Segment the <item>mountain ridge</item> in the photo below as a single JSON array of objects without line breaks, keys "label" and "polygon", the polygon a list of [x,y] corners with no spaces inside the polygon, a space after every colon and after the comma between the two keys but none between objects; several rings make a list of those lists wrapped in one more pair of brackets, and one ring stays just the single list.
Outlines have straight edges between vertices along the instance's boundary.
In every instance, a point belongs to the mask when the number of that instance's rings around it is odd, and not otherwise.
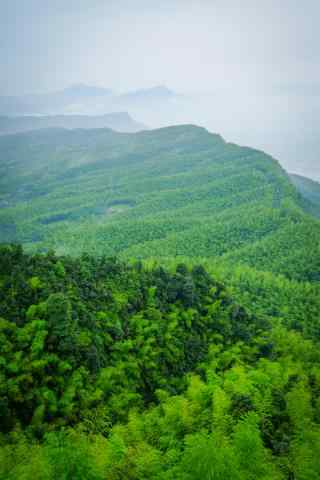
[{"label": "mountain ridge", "polygon": [[61,90],[53,92],[12,96],[0,96],[0,115],[23,115],[48,114],[52,115],[65,114],[89,114],[106,113],[123,109],[127,110],[139,103],[144,104],[156,104],[160,102],[167,101],[174,97],[175,93],[166,87],[160,85],[153,87],[135,90],[122,93],[117,93],[110,89],[82,84],[76,84]]},{"label": "mountain ridge", "polygon": [[4,393],[0,415],[0,477],[7,479],[59,478],[64,477],[94,480],[127,478],[136,480],[232,478],[237,480],[262,479],[316,478],[319,471],[320,433],[319,418],[320,358],[319,349],[320,327],[320,222],[305,211],[304,199],[278,161],[263,152],[226,142],[221,136],[194,125],[182,125],[134,133],[118,133],[110,129],[73,129],[54,128],[0,136],[0,241],[12,245],[0,245],[0,374],[0,391]]},{"label": "mountain ridge", "polygon": [[[84,251],[109,255],[119,255],[125,258],[172,257],[179,255],[192,257],[217,258],[233,263],[257,264],[261,270],[270,270],[300,279],[317,281],[318,273],[320,223],[304,213],[299,202],[299,194],[288,175],[276,160],[261,151],[228,143],[219,135],[208,132],[205,128],[188,124],[132,133],[118,133],[108,129],[88,130],[45,130],[0,138],[0,152],[6,159],[1,168],[1,203],[0,222],[2,226],[2,241],[19,241],[32,250],[54,248],[60,253],[79,254]],[[277,251],[285,261],[276,263],[272,260]],[[292,246],[288,253],[286,243]],[[261,257],[260,249],[266,253]],[[303,248],[304,241],[308,248]]]},{"label": "mountain ridge", "polygon": [[0,116],[0,135],[16,133],[27,131],[59,127],[69,129],[84,128],[82,129],[110,128],[116,131],[125,132],[135,132],[148,128],[144,125],[136,121],[130,116],[128,112],[115,112],[102,115],[74,115],[70,114],[46,116],[24,116],[16,117]]}]

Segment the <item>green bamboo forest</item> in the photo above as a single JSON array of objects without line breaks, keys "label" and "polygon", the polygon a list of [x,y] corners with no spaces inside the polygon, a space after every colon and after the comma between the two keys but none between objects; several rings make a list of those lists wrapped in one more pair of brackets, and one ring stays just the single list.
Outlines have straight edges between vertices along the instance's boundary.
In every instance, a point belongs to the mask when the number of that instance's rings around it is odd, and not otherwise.
[{"label": "green bamboo forest", "polygon": [[182,125],[124,134],[107,129],[73,129],[53,128],[0,136],[0,480],[320,480],[320,184],[286,172],[274,158],[261,151],[227,142],[221,136],[194,125]]}]

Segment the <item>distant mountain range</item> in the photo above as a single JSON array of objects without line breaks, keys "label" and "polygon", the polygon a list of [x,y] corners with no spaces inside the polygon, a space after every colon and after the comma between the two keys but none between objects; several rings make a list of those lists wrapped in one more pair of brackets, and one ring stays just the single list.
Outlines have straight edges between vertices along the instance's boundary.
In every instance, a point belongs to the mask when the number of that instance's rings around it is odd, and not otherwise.
[{"label": "distant mountain range", "polygon": [[69,129],[80,128],[84,129],[101,128],[108,128],[120,132],[129,132],[131,133],[146,129],[146,126],[141,123],[136,122],[127,112],[118,112],[108,114],[95,116],[81,115],[62,115],[40,116],[16,116],[12,117],[6,116],[0,116],[0,135],[37,130],[45,128],[64,128]]},{"label": "distant mountain range", "polygon": [[34,115],[45,114],[49,115],[74,113],[75,114],[84,113],[91,114],[104,113],[121,110],[129,110],[130,106],[142,106],[146,104],[150,105],[154,105],[168,101],[174,97],[176,94],[164,86],[158,86],[147,89],[142,89],[122,94],[118,94],[107,88],[97,87],[78,84],[59,91],[42,94],[37,94],[17,96],[4,96],[0,97],[0,115]]}]

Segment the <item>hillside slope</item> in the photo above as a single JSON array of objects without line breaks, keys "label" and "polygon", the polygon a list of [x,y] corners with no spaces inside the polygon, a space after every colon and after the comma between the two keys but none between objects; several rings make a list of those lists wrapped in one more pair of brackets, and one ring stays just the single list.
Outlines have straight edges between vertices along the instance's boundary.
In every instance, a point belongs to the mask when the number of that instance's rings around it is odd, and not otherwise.
[{"label": "hillside slope", "polygon": [[304,213],[300,206],[298,193],[287,174],[274,159],[260,151],[227,143],[219,136],[191,124],[132,134],[116,133],[110,130],[75,130],[51,129],[0,138],[1,237],[0,241],[19,241],[32,250],[56,249],[60,253],[78,254],[84,251],[102,254],[136,258],[184,256],[209,258],[218,257],[230,263],[247,263],[263,270],[271,270],[295,278],[314,281],[319,279],[320,262],[319,255],[320,222]]},{"label": "hillside slope", "polygon": [[[0,247],[0,432],[0,478],[7,480],[61,479],[84,480],[213,480],[262,480],[317,479],[319,471],[320,435],[319,413],[320,363],[318,310],[314,310],[314,322],[297,297],[292,298],[285,282],[275,285],[277,292],[270,300],[279,300],[282,309],[300,313],[289,331],[282,319],[249,313],[215,277],[211,277],[202,266],[196,265],[191,269],[181,263],[171,272],[159,266],[147,268],[139,262],[129,265],[121,261],[84,255],[80,258],[60,257],[51,252],[45,255],[26,255],[19,246]],[[260,292],[262,284],[258,282],[255,289]],[[305,330],[305,322],[313,329]],[[302,329],[307,338],[296,331]]]},{"label": "hillside slope", "polygon": [[145,129],[145,126],[137,122],[126,112],[116,112],[103,115],[92,116],[84,115],[63,115],[41,116],[28,116],[12,117],[0,116],[0,135],[9,134],[41,129],[46,128],[64,128],[69,129],[82,128],[86,129],[109,128],[121,132],[136,132]]},{"label": "hillside slope", "polygon": [[305,200],[304,206],[306,210],[315,216],[320,217],[320,183],[305,177],[298,175],[294,174],[290,174],[290,178],[292,182]]}]

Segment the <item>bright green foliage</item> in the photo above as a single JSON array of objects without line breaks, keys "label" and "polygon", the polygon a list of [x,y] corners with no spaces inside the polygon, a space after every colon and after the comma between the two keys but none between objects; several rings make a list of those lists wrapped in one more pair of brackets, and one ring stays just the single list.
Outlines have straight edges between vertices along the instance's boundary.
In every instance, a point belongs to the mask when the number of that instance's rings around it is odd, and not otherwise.
[{"label": "bright green foliage", "polygon": [[[0,152],[4,160],[0,165],[1,241],[22,241],[27,251],[45,251],[30,256],[18,245],[0,246],[0,480],[312,480],[320,478],[320,275],[320,222],[307,213],[316,214],[317,185],[293,178],[304,200],[276,161],[261,152],[227,143],[220,137],[194,126],[180,126],[131,135],[117,134],[108,130],[74,131],[52,130],[0,138]],[[51,247],[66,256],[56,256]]]},{"label": "bright green foliage", "polygon": [[[129,265],[116,260],[84,255],[80,258],[58,257],[51,253],[32,256],[25,254],[19,246],[1,247],[0,260],[7,267],[1,269],[0,336],[0,480],[128,480],[291,480],[314,480],[320,476],[320,353],[316,285],[298,283],[284,278],[255,272],[248,267],[231,272],[219,266],[217,278],[227,278],[230,284],[229,291],[201,266],[190,266],[180,263],[167,270],[155,264],[147,268],[139,263]],[[306,310],[302,292],[310,296],[310,308]],[[271,304],[266,301],[275,279]]]},{"label": "bright green foliage", "polygon": [[80,255],[84,251],[101,255],[120,255],[124,258],[175,257],[185,256],[222,259],[232,265],[240,263],[283,274],[290,278],[314,282],[319,280],[320,256],[319,250],[320,222],[304,212],[302,200],[290,179],[277,162],[263,152],[225,142],[221,137],[196,126],[186,125],[130,134],[121,134],[107,130],[45,130],[0,138],[0,153],[2,160],[0,167],[0,241],[19,241],[32,251],[45,251],[51,248],[62,254]]},{"label": "bright green foliage", "polygon": [[[201,268],[195,268],[190,271],[183,265],[178,265],[174,275],[160,268],[149,271],[142,269],[141,265],[129,266],[114,260],[84,256],[80,259],[58,258],[51,254],[33,257],[23,254],[19,247],[2,247],[1,254],[6,260],[6,271],[2,278],[1,292],[4,300],[0,305],[0,314],[3,318],[0,325],[2,362],[0,368],[2,377],[3,407],[0,414],[1,429],[8,431],[18,426],[26,427],[40,435],[46,430],[46,424],[68,425],[85,418],[102,405],[107,406],[103,414],[107,423],[125,418],[129,409],[134,406],[140,407],[155,400],[155,391],[160,388],[176,394],[185,386],[184,374],[205,358],[209,345],[218,333],[228,341],[234,338],[250,338],[260,322],[251,325],[251,319],[226,293],[223,286],[216,282]],[[37,280],[37,290],[31,281],[25,281],[30,277]],[[237,323],[241,320],[244,330],[238,331]]]},{"label": "bright green foliage", "polygon": [[[305,282],[290,280],[282,275],[276,275],[270,272],[261,272],[245,265],[232,266],[221,262],[198,257],[194,259],[186,257],[180,257],[179,262],[184,261],[191,269],[194,265],[203,264],[209,272],[222,283],[227,285],[229,294],[234,298],[251,313],[274,323],[276,319],[291,329],[302,331],[305,337],[320,339],[320,282]],[[176,258],[167,258],[160,262],[167,267],[170,271],[174,271],[178,263]],[[145,263],[154,269],[159,263],[158,259],[151,259]]]}]

